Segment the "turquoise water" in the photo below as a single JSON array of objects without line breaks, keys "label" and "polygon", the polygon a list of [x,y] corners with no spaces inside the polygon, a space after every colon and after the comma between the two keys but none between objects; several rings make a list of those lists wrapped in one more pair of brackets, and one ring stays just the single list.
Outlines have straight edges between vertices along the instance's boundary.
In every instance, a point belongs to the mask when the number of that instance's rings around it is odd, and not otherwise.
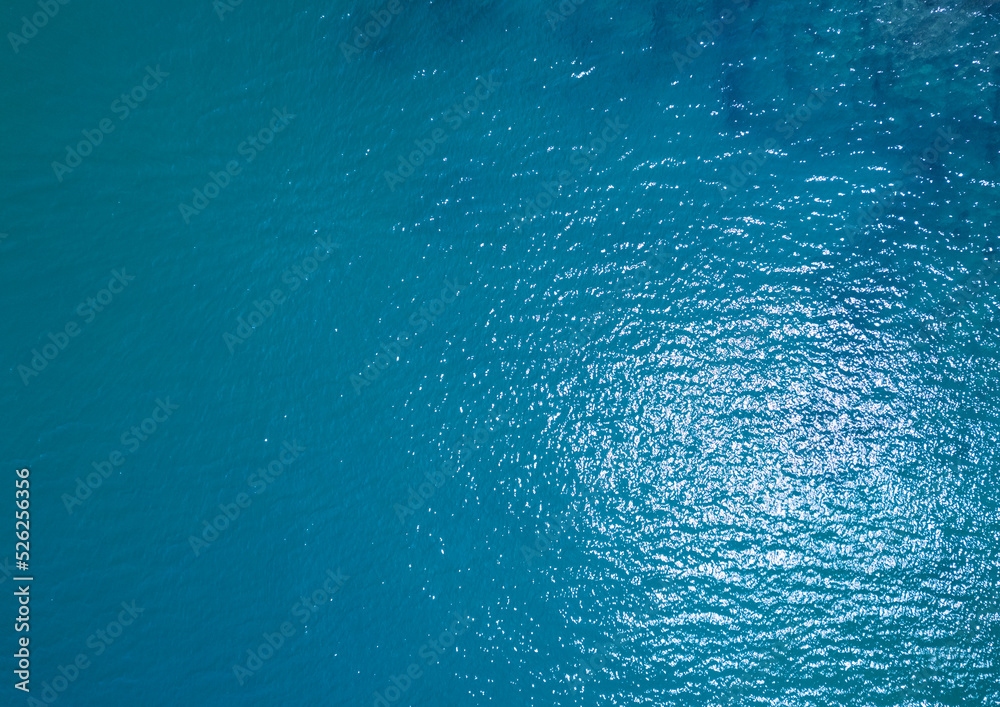
[{"label": "turquoise water", "polygon": [[[1000,3],[601,2],[177,3],[169,6],[72,2],[49,9],[21,0],[4,6],[2,63],[4,207],[0,219],[4,362],[1,456],[12,501],[16,468],[31,469],[31,694],[16,690],[9,657],[0,705],[952,705],[1000,703],[997,603],[997,190],[1000,147]],[[18,611],[6,562],[0,580],[9,623]],[[2,651],[13,656],[18,635],[8,623]],[[13,531],[0,549],[14,563]]]}]

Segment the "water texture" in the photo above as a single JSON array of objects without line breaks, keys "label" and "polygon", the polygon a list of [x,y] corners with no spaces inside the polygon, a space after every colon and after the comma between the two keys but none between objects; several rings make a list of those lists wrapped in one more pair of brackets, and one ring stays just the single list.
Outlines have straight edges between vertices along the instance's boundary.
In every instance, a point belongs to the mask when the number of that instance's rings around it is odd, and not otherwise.
[{"label": "water texture", "polygon": [[[710,2],[303,0],[275,4],[217,0],[163,4],[15,0],[2,8],[0,277],[4,285],[0,503],[13,514],[15,469],[31,470],[31,694],[14,689],[15,658],[5,658],[0,705],[525,705],[1000,705],[997,494],[1000,117],[1000,2],[714,0]],[[16,651],[13,515],[0,546],[4,656]]]}]

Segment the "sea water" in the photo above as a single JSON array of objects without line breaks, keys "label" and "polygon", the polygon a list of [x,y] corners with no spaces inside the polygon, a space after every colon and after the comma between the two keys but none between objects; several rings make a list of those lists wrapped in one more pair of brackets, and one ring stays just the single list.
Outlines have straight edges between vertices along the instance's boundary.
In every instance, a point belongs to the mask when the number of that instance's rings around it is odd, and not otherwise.
[{"label": "sea water", "polygon": [[4,287],[3,471],[5,656],[15,653],[14,470],[30,469],[30,694],[14,688],[15,658],[5,658],[2,705],[997,705],[997,655],[997,197],[1000,103],[1000,4],[993,2],[574,1],[261,3],[215,0],[167,4],[17,1],[4,7],[1,270]]}]

